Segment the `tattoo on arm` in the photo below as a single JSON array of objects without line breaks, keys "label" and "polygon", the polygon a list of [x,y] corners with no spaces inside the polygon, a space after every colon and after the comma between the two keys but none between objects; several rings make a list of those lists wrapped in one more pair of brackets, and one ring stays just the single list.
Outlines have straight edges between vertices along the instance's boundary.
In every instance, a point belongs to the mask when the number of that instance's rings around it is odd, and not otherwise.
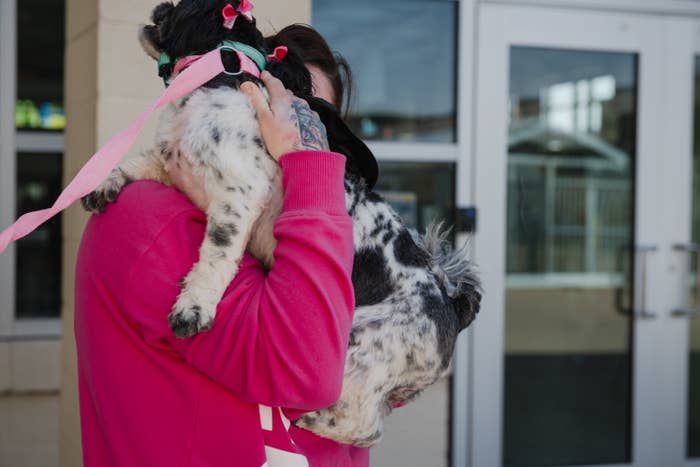
[{"label": "tattoo on arm", "polygon": [[306,149],[324,151],[329,151],[329,145],[327,135],[326,128],[315,113],[302,101],[294,100],[292,106],[296,115],[300,135],[300,139],[299,143],[300,149]]}]

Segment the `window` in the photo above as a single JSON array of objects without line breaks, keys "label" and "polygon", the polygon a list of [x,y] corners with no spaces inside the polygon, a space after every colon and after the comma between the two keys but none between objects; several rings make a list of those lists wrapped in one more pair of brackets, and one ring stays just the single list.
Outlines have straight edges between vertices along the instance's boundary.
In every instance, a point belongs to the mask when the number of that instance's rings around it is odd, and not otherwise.
[{"label": "window", "polygon": [[[61,217],[57,216],[17,242],[16,281],[16,317],[21,319],[26,318],[54,318],[59,316],[61,303],[61,259],[62,255],[61,232]],[[61,192],[62,153],[32,153],[18,152],[17,161],[17,214],[45,208],[53,203]]]},{"label": "window", "polygon": [[616,274],[621,272],[622,256],[629,252],[632,218],[634,149],[636,78],[636,56],[609,53],[513,47],[512,68],[518,72],[511,75],[508,185],[508,225],[509,251],[507,269],[509,273],[543,274],[550,273]]},{"label": "window", "polygon": [[362,0],[351,2],[340,0],[313,0],[313,24],[334,49],[340,51],[350,64],[355,76],[355,94],[351,115],[351,124],[356,134],[367,140],[454,143],[456,137],[457,2],[445,0],[409,1],[387,0]]},{"label": "window", "polygon": [[455,196],[454,165],[446,163],[394,163],[386,162],[380,164],[381,177],[375,189],[392,205],[409,227],[417,229],[422,232],[429,223],[444,221],[447,226],[452,225],[454,221],[454,202]]},{"label": "window", "polygon": [[[63,164],[63,132],[66,122],[63,106],[63,81],[65,4],[64,0],[1,0],[0,4],[3,30],[0,46],[0,66],[5,72],[0,75],[0,112],[3,122],[14,122],[13,126],[0,131],[0,154],[3,170],[0,174],[0,183],[10,188],[8,195],[0,198],[3,228],[23,213],[50,206],[59,194],[62,186]],[[8,260],[9,253],[0,262],[0,276],[10,289],[6,293],[14,298],[14,305],[0,310],[0,334],[14,334],[22,327],[43,334],[57,331],[61,304],[61,217],[58,216],[14,245],[14,260]],[[51,326],[35,326],[39,321],[47,323]]]},{"label": "window", "polygon": [[[338,0],[312,0],[313,26],[324,36],[331,46],[347,59],[353,72],[353,91],[349,122],[354,132],[366,141],[379,161],[380,175],[376,188],[401,216],[407,225],[421,232],[432,222],[444,221],[446,228],[455,224],[458,164],[464,163],[468,153],[467,141],[458,141],[457,105],[458,35],[459,1],[443,0],[360,0],[353,2]],[[450,385],[446,383],[433,386],[425,397],[416,402],[412,410],[429,410],[436,426],[429,437],[419,430],[388,433],[374,455],[378,459],[395,459],[397,450],[402,458],[419,459],[420,465],[449,466],[445,436],[450,424]],[[458,125],[463,135],[468,124],[466,113]],[[462,178],[461,192],[468,192],[466,179]],[[466,171],[462,170],[458,173],[464,178]]]},{"label": "window", "polygon": [[[32,130],[37,131],[62,131],[65,126],[65,118],[63,110],[63,89],[64,35],[65,9],[64,0],[17,0],[17,102],[15,116],[16,128],[21,131]],[[36,17],[40,11],[40,18]]]},{"label": "window", "polygon": [[507,227],[505,313],[505,359],[503,405],[503,462],[504,466],[611,464],[629,462],[631,454],[633,346],[628,308],[632,295],[625,276],[632,259],[630,245],[635,245],[634,226],[637,101],[637,54],[629,53],[513,46],[510,53],[510,120],[508,139]]}]

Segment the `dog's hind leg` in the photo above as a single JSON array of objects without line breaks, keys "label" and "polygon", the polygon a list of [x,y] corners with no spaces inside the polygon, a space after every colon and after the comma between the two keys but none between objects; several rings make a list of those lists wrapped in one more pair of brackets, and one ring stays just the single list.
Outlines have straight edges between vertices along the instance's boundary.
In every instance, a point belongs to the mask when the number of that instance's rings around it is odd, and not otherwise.
[{"label": "dog's hind leg", "polygon": [[206,233],[201,247],[199,260],[183,281],[182,290],[168,318],[171,328],[177,337],[184,338],[211,328],[219,301],[235,275],[249,239],[252,226],[262,210],[264,203],[255,202],[254,198],[243,193],[236,195],[231,190],[247,190],[244,183],[227,183],[221,186],[221,179],[216,182],[207,179],[208,192],[211,201],[207,213],[207,222]]},{"label": "dog's hind leg", "polygon": [[[328,438],[342,443],[365,447],[370,447],[379,442],[383,433],[383,426],[384,418],[391,410],[386,401],[386,396],[394,385],[385,365],[381,362],[375,362],[370,369],[365,366],[358,367],[354,370],[346,370],[341,397],[335,404],[323,410],[305,414],[294,422],[296,426],[309,430],[322,437]],[[354,357],[349,355],[347,365]]]},{"label": "dog's hind leg", "polygon": [[295,425],[310,430],[318,435],[344,443],[368,448],[379,442],[383,433],[383,418],[392,410],[387,399],[389,394],[396,386],[405,365],[400,334],[395,333],[398,329],[392,324],[391,316],[395,313],[395,305],[379,304],[356,308],[346,361],[342,392],[338,401],[333,405],[323,410],[306,414],[295,421]]},{"label": "dog's hind leg", "polygon": [[115,201],[120,191],[129,183],[136,180],[148,179],[167,184],[168,178],[164,168],[164,162],[165,158],[173,155],[167,149],[153,148],[139,155],[130,157],[124,160],[114,169],[103,183],[94,191],[81,199],[84,209],[90,212],[103,212],[107,204]]}]

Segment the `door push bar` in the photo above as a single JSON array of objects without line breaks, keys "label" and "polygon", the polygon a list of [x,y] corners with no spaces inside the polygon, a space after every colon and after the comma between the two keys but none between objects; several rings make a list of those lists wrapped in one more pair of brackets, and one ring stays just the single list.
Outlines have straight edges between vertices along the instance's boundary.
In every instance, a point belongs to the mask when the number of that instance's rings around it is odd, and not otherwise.
[{"label": "door push bar", "polygon": [[[646,305],[647,268],[647,258],[649,254],[657,251],[658,247],[654,245],[637,245],[634,252],[638,255],[639,259],[635,267],[636,271],[639,275],[640,287],[640,292],[639,309],[635,309],[633,313],[634,318],[646,319],[655,319],[658,313],[647,310]],[[633,279],[636,280],[637,276]]]},{"label": "door push bar", "polygon": [[[700,244],[692,243],[688,243],[684,244],[675,244],[672,248],[676,251],[691,254],[695,254],[696,262],[696,279],[695,302],[696,306],[700,306]],[[671,316],[679,318],[685,318],[692,319],[700,316],[700,309],[682,308],[678,308],[671,311]]]}]

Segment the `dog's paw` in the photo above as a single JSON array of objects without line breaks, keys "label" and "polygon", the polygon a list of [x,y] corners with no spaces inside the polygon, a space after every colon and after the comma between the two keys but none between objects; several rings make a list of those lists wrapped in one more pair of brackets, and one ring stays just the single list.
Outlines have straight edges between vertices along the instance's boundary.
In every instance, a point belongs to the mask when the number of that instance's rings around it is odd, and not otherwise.
[{"label": "dog's paw", "polygon": [[81,203],[85,210],[89,212],[104,212],[108,203],[115,202],[120,192],[125,186],[133,181],[131,177],[127,175],[123,169],[119,168],[113,170],[107,179],[94,191],[81,199]]},{"label": "dog's paw", "polygon": [[107,204],[115,201],[118,195],[118,190],[103,190],[99,189],[82,198],[81,203],[84,209],[89,212],[104,212]]},{"label": "dog's paw", "polygon": [[121,169],[115,169],[105,181],[94,191],[81,199],[81,203],[84,209],[89,212],[104,212],[107,204],[115,201],[123,187],[132,181]]},{"label": "dog's paw", "polygon": [[293,423],[296,427],[305,429],[309,431],[313,431],[317,426],[320,419],[320,412],[318,411],[306,413],[299,418],[293,421]]},{"label": "dog's paw", "polygon": [[193,336],[200,332],[210,330],[213,323],[214,317],[214,313],[205,309],[200,305],[186,298],[180,297],[174,306],[172,311],[168,316],[169,324],[176,337],[181,338],[185,338]]},{"label": "dog's paw", "polygon": [[369,427],[362,425],[366,420],[353,418],[350,414],[339,414],[327,409],[321,411],[306,413],[293,422],[296,427],[305,429],[314,433],[319,436],[337,441],[344,444],[349,444],[364,448],[370,448],[376,445],[381,439],[383,432],[383,427],[382,423],[374,423]]}]

